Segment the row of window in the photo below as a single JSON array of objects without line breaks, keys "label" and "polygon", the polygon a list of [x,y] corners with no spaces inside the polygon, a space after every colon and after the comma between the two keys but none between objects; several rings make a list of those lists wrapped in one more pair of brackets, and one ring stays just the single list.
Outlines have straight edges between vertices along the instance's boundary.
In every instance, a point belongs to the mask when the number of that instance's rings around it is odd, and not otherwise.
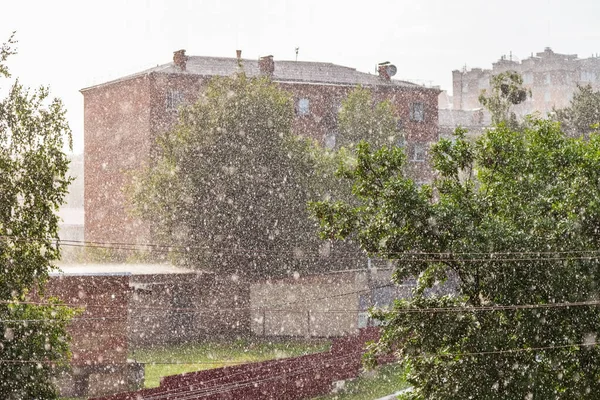
[{"label": "row of window", "polygon": [[[184,96],[182,92],[177,90],[168,90],[165,99],[165,105],[167,110],[176,110],[184,101]],[[421,102],[416,102],[411,104],[410,113],[410,121],[422,122],[425,118],[424,104]],[[418,162],[425,161],[426,155],[426,148],[424,144],[415,143],[412,147],[412,156],[409,160]],[[297,109],[298,115],[308,115],[310,112],[310,103],[309,99],[304,98],[299,99]],[[325,146],[331,149],[335,147],[336,143],[336,133],[333,132],[325,136]],[[397,145],[404,147],[405,143],[402,137]],[[398,129],[402,130],[402,124],[401,120],[398,120]]]},{"label": "row of window", "polygon": [[[539,84],[547,85],[558,84],[565,84],[569,85],[574,83],[573,75],[569,74],[563,74],[562,77],[555,76],[554,79],[551,73],[544,73],[539,81]],[[588,82],[592,83],[600,80],[599,75],[593,71],[580,71],[579,78],[574,81],[583,82]],[[526,72],[522,74],[523,82],[526,85],[535,85],[534,72]],[[478,90],[489,88],[489,78],[483,77],[477,81]],[[464,93],[468,92],[473,83],[469,86],[469,82],[462,82],[462,92]]]},{"label": "row of window", "polygon": [[[165,99],[165,106],[167,110],[176,110],[184,101],[184,96],[182,91],[176,90],[168,90]],[[425,119],[425,112],[424,103],[420,102],[411,103],[410,110],[410,121],[423,122]],[[306,98],[300,98],[297,103],[297,107],[296,111],[299,116],[305,116],[310,114],[310,100]],[[400,120],[399,122],[399,129],[402,128]]]},{"label": "row of window", "polygon": [[[417,122],[423,122],[425,119],[425,110],[424,103],[420,102],[411,103],[410,110],[410,120]],[[296,111],[298,115],[303,116],[310,114],[310,100],[306,98],[300,98],[297,103],[297,107]],[[338,110],[340,108],[338,105]]]},{"label": "row of window", "polygon": [[[426,145],[421,143],[414,143],[412,146],[412,151],[409,157],[409,161],[419,162],[423,162],[426,160],[427,150]],[[335,148],[336,143],[337,139],[337,135],[335,132],[331,132],[325,135],[324,140],[324,144],[326,148],[331,149]],[[400,147],[405,147],[406,145],[404,138],[400,138],[397,144]]]}]

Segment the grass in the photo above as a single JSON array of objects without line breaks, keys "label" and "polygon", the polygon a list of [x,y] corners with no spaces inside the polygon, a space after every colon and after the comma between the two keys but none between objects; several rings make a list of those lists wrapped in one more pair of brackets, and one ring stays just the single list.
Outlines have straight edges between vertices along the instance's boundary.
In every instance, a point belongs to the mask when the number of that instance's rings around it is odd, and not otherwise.
[{"label": "grass", "polygon": [[232,342],[212,342],[193,344],[158,346],[150,348],[137,349],[129,356],[137,361],[145,364],[145,387],[149,388],[159,386],[160,378],[164,376],[179,374],[243,363],[290,357],[329,350],[330,342],[323,340],[302,340],[298,339],[280,340],[253,339],[251,340],[239,340]]},{"label": "grass", "polygon": [[374,371],[366,373],[352,381],[348,381],[338,393],[334,393],[316,398],[313,400],[357,400],[374,399],[392,394],[407,387],[405,380],[404,382],[405,369],[398,364],[390,364],[380,367]]}]

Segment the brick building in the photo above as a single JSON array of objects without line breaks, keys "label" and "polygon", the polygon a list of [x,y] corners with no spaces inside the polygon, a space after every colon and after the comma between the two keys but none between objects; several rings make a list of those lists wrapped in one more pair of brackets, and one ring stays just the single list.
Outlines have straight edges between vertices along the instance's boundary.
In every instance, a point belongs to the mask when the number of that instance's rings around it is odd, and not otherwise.
[{"label": "brick building", "polygon": [[483,89],[490,90],[490,76],[510,70],[516,71],[522,76],[525,86],[531,89],[532,97],[514,108],[515,112],[519,115],[526,115],[538,111],[544,116],[554,108],[564,108],[568,105],[578,84],[583,85],[591,84],[596,90],[600,88],[600,57],[581,59],[574,55],[556,53],[547,47],[543,52],[539,52],[526,59],[519,61],[511,56],[504,56],[492,65],[492,69],[473,68],[453,71],[453,110],[473,110],[481,107],[478,98]]},{"label": "brick building", "polygon": [[250,290],[244,282],[218,278],[215,274],[199,271],[193,271],[164,264],[72,264],[63,266],[63,272],[52,274],[45,286],[44,296],[57,298],[73,307],[80,308],[82,313],[69,324],[68,331],[72,339],[70,345],[72,353],[71,368],[62,372],[56,379],[62,396],[69,397],[96,396],[140,388],[143,384],[145,359],[134,361],[136,349],[141,347],[202,340],[208,337],[235,337],[250,333],[249,296]]},{"label": "brick building", "polygon": [[69,397],[91,396],[117,392],[140,386],[143,381],[143,367],[133,362],[128,362],[128,339],[127,308],[129,304],[130,292],[128,283],[129,277],[122,274],[107,275],[53,274],[45,286],[44,296],[57,298],[70,306],[81,309],[81,313],[69,324],[68,331],[72,339],[70,345],[72,356],[70,363],[71,368],[62,372],[56,379],[61,395]]},{"label": "brick building", "polygon": [[243,71],[249,76],[268,75],[284,89],[292,93],[297,110],[293,128],[295,133],[310,136],[327,145],[334,145],[336,135],[336,116],[342,101],[351,90],[359,85],[372,89],[375,99],[387,98],[392,101],[405,137],[404,141],[410,162],[409,169],[419,182],[431,180],[431,171],[426,162],[428,145],[438,138],[438,119],[437,98],[440,90],[392,79],[385,65],[379,68],[379,75],[360,72],[352,68],[319,62],[275,61],[271,55],[257,60],[242,59],[240,50],[235,58],[186,56],[184,49],[174,53],[173,62],[109,82],[80,90],[84,97],[85,151],[85,239],[89,241],[143,243],[149,241],[148,232],[141,221],[131,218],[127,212],[123,189],[127,182],[127,172],[135,170],[150,159],[156,136],[172,127],[177,118],[177,109],[180,104],[192,103],[197,100],[205,83],[213,76],[227,76]]}]

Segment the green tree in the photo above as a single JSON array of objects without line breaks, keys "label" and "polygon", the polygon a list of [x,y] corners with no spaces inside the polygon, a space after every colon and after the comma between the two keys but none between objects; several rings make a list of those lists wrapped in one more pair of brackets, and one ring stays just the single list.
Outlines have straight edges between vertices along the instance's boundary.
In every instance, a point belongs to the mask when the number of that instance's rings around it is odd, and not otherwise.
[{"label": "green tree", "polygon": [[[373,152],[367,144],[359,145],[357,165],[344,174],[352,183],[356,205],[332,201],[312,204],[311,209],[320,222],[322,237],[355,240],[369,254],[395,261],[397,267],[393,278],[398,284],[409,277],[418,277],[412,298],[396,302],[390,310],[375,311],[374,316],[382,321],[383,334],[374,351],[396,350],[401,361],[411,369],[407,379],[415,391],[404,395],[403,399],[595,399],[600,388],[600,353],[596,336],[600,329],[600,310],[594,305],[563,307],[556,304],[585,302],[596,298],[600,279],[598,252],[600,238],[600,136],[593,135],[586,141],[566,137],[556,121],[530,120],[517,131],[500,124],[473,143],[465,140],[464,131],[458,130],[454,141],[440,140],[432,149],[433,164],[440,178],[431,185],[417,186],[401,172],[406,159],[400,149],[385,147]],[[439,286],[443,282],[455,290],[445,296]]]},{"label": "green tree", "polygon": [[511,111],[511,108],[524,102],[530,94],[529,90],[523,87],[523,81],[521,75],[514,71],[507,71],[490,77],[491,94],[484,89],[479,97],[479,101],[491,114],[493,124],[507,123],[510,127],[514,129],[519,126],[515,113]]},{"label": "green tree", "polygon": [[393,106],[390,100],[384,100],[377,103],[374,98],[370,89],[359,87],[349,93],[347,97],[343,100],[341,109],[338,116],[339,135],[336,142],[337,147],[344,147],[353,148],[359,141],[364,140],[375,146],[381,146],[387,144],[400,142],[402,139],[402,133],[398,126],[398,120],[394,112]]},{"label": "green tree", "polygon": [[318,249],[322,244],[315,235],[316,226],[308,217],[306,202],[313,196],[327,196],[327,190],[315,183],[315,176],[329,171],[333,156],[316,163],[322,151],[310,141],[293,135],[291,130],[294,113],[292,96],[266,78],[250,78],[241,75],[211,78],[198,103],[180,109],[178,126],[158,138],[159,153],[154,162],[136,176],[130,190],[130,197],[137,213],[155,228],[155,240],[187,247],[190,251],[178,252],[179,260],[189,266],[252,278],[329,268],[327,258],[318,258]]},{"label": "green tree", "polygon": [[[58,226],[57,208],[63,203],[70,180],[67,176],[68,159],[62,148],[71,144],[71,133],[66,121],[62,103],[56,99],[48,103],[48,90],[43,87],[31,93],[16,81],[9,90],[7,97],[0,101],[0,270],[0,391],[4,399],[52,399],[58,396],[51,380],[57,366],[64,366],[68,361],[69,351],[66,327],[73,312],[51,299],[51,305],[37,305],[23,302],[31,292],[43,293],[43,286],[60,255],[57,232]],[[12,36],[0,49],[0,75],[5,78],[11,77],[5,62],[14,53],[14,41]]]},{"label": "green tree", "polygon": [[587,137],[593,132],[596,131],[600,122],[600,91],[595,91],[590,84],[583,86],[578,85],[569,106],[563,109],[555,110],[557,120],[561,122],[563,130],[571,136],[576,137],[582,136]]}]

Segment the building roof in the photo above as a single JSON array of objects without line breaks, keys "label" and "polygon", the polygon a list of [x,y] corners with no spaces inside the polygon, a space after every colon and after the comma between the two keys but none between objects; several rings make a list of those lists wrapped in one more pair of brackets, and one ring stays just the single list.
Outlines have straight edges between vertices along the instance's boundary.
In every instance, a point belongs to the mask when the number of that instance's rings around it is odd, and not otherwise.
[{"label": "building roof", "polygon": [[50,276],[69,276],[92,275],[145,275],[168,274],[180,274],[200,272],[173,266],[169,264],[64,264],[59,266],[59,271],[52,272]]},{"label": "building roof", "polygon": [[[417,88],[428,88],[414,83],[392,79],[388,81],[382,79],[377,75],[358,71],[354,68],[323,62],[317,62],[274,60],[274,72],[271,78],[277,82],[291,82],[325,84],[402,87]],[[153,73],[208,76],[229,76],[242,71],[248,76],[252,77],[260,75],[258,60],[230,58],[224,57],[188,56],[185,72],[172,62],[101,84],[82,89],[82,92],[106,85],[124,81]]]}]

